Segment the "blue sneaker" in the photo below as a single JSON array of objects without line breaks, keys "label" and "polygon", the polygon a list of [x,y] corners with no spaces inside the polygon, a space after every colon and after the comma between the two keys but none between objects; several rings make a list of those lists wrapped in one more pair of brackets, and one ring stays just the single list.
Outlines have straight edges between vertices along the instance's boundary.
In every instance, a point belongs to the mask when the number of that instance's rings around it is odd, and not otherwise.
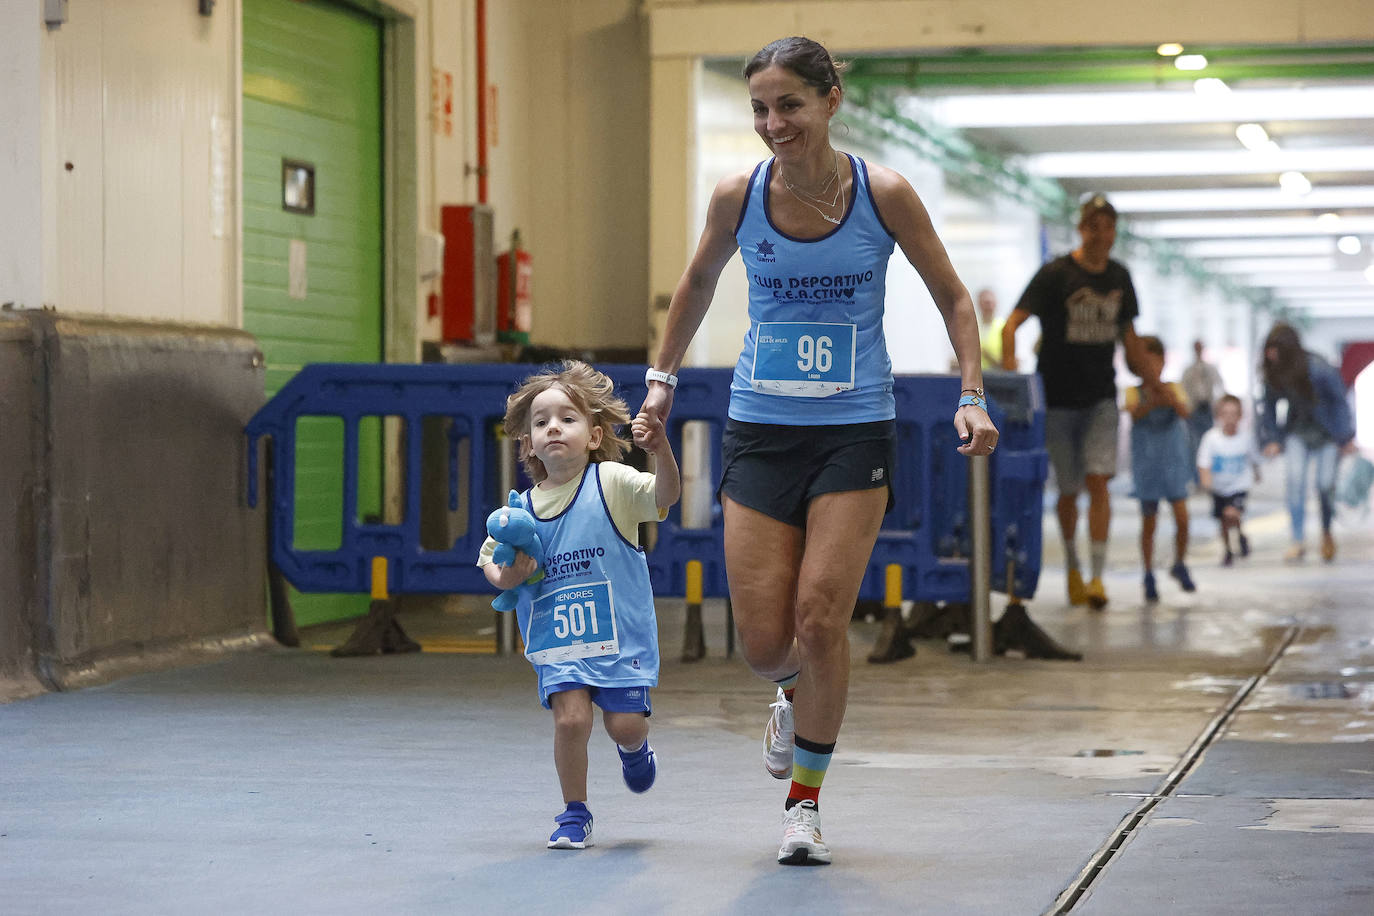
[{"label": "blue sneaker", "polygon": [[592,834],[592,817],[584,802],[568,802],[566,809],[555,818],[558,827],[548,840],[547,847],[551,849],[583,849],[593,845]]},{"label": "blue sneaker", "polygon": [[627,752],[617,746],[617,750],[622,761],[622,775],[627,786],[632,792],[641,793],[648,791],[656,780],[656,756],[646,739],[639,751]]},{"label": "blue sneaker", "polygon": [[1179,583],[1184,592],[1196,592],[1196,586],[1191,578],[1189,571],[1183,562],[1178,562],[1171,568],[1170,573]]},{"label": "blue sneaker", "polygon": [[1159,598],[1155,579],[1152,572],[1147,572],[1144,577],[1143,584],[1145,601],[1151,603],[1157,602]]}]

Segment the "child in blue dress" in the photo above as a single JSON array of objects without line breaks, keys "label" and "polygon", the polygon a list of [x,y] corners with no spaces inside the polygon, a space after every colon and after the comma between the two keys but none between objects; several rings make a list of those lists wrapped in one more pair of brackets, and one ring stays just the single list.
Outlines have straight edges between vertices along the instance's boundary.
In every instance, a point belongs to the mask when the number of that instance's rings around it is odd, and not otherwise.
[{"label": "child in blue dress", "polygon": [[1165,360],[1164,345],[1157,336],[1142,336],[1139,372],[1143,384],[1126,391],[1124,409],[1132,418],[1131,455],[1135,492],[1141,507],[1142,526],[1140,543],[1144,572],[1143,586],[1145,601],[1158,601],[1158,589],[1153,573],[1154,538],[1159,500],[1167,500],[1172,507],[1175,523],[1175,561],[1169,572],[1187,593],[1196,590],[1185,562],[1189,533],[1189,519],[1186,498],[1193,471],[1187,424],[1190,411],[1186,394],[1177,383],[1165,383],[1160,380]]},{"label": "child in blue dress", "polygon": [[[640,472],[617,461],[630,446],[615,430],[631,420],[624,401],[615,396],[611,379],[584,363],[566,360],[559,368],[530,376],[508,400],[503,429],[520,444],[520,458],[535,486],[522,495],[525,508],[533,514],[545,556],[544,579],[521,589],[516,611],[526,654],[537,672],[541,703],[553,712],[555,731],[554,758],[565,805],[547,845],[550,849],[582,849],[592,845],[592,816],[587,807],[587,745],[593,725],[593,705],[601,708],[604,727],[618,747],[624,781],[633,792],[647,792],[656,778],[656,756],[648,742],[649,688],[657,684],[659,661],[656,620],[647,564],[637,539],[639,522],[662,520],[680,495],[680,475],[662,421],[643,412],[631,423],[634,442],[654,457],[657,473]],[[496,543],[488,537],[478,561],[491,585],[503,590],[524,584],[537,569],[536,561],[522,551],[508,568],[491,562]]]}]

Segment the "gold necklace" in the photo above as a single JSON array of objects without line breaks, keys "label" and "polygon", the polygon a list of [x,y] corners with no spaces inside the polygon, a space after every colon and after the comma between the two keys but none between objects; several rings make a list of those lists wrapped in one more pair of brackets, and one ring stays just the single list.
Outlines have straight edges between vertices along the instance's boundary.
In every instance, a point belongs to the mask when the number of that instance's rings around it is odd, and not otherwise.
[{"label": "gold necklace", "polygon": [[[828,201],[821,197],[810,193],[792,184],[783,172],[782,176],[785,186],[795,199],[814,210],[824,221],[839,226],[847,203],[844,193],[843,182],[839,182],[833,197]],[[823,195],[838,178],[838,152],[835,152],[834,168],[830,176],[820,190]],[[842,216],[831,216],[822,210],[820,204],[833,210],[838,207],[838,212]]]}]

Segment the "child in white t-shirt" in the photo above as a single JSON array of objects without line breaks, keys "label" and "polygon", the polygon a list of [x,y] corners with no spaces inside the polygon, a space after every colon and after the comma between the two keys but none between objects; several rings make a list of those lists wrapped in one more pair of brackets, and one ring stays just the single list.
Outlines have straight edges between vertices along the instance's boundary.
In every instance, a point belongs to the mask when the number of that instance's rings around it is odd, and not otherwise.
[{"label": "child in white t-shirt", "polygon": [[1249,556],[1249,543],[1241,528],[1247,493],[1259,480],[1259,455],[1252,437],[1239,435],[1239,426],[1242,414],[1242,405],[1239,398],[1228,394],[1219,399],[1215,408],[1215,425],[1205,433],[1200,441],[1196,459],[1201,486],[1211,493],[1213,501],[1213,515],[1220,523],[1224,550],[1223,565],[1228,566],[1233,563],[1230,532],[1233,528],[1237,534],[1239,552],[1242,557]]}]

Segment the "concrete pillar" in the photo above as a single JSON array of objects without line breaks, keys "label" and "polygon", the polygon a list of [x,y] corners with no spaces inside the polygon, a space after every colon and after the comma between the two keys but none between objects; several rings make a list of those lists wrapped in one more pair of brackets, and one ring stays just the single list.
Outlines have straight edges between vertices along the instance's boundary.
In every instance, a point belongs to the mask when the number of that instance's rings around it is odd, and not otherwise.
[{"label": "concrete pillar", "polygon": [[650,123],[649,320],[649,361],[657,355],[670,298],[691,253],[695,240],[692,236],[693,193],[696,187],[696,127],[698,60],[689,56],[653,59],[650,68]]}]

